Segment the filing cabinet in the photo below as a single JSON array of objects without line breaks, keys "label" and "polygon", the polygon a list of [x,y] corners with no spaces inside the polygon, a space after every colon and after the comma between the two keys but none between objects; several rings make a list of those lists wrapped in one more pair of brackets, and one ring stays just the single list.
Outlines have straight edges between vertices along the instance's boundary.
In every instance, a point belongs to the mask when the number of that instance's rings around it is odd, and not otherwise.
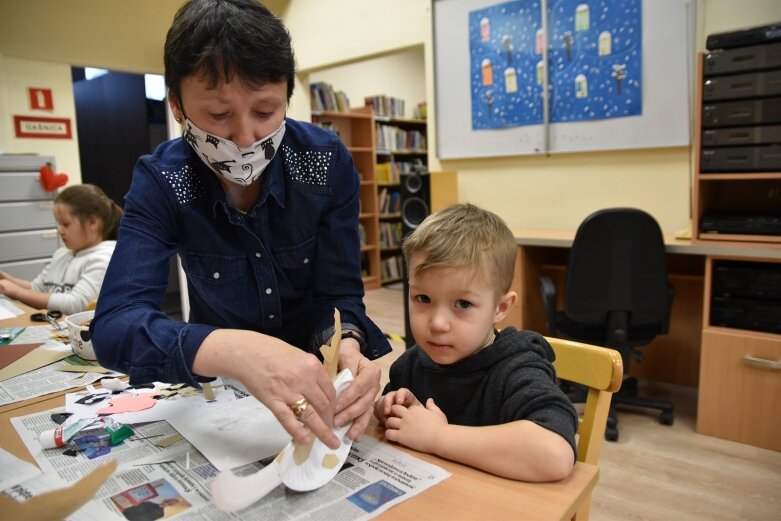
[{"label": "filing cabinet", "polygon": [[56,164],[53,156],[22,155],[0,155],[0,270],[5,271],[16,277],[31,280],[45,267],[60,244],[52,211],[55,192],[46,192],[39,181],[39,168],[47,163]]}]

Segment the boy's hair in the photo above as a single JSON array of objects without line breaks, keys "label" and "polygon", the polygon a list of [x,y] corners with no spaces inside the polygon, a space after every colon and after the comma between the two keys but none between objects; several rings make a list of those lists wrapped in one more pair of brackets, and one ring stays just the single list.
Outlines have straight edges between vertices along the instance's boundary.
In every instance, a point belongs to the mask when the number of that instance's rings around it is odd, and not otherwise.
[{"label": "boy's hair", "polygon": [[101,236],[103,240],[116,240],[120,221],[124,211],[96,185],[88,184],[82,184],[69,187],[58,193],[53,203],[67,205],[71,214],[82,222],[94,216],[102,222]]},{"label": "boy's hair", "polygon": [[164,50],[165,83],[177,100],[181,101],[181,80],[194,73],[203,74],[209,81],[212,88],[222,81],[230,82],[234,75],[248,86],[257,87],[269,83],[279,83],[287,79],[287,95],[289,100],[293,92],[295,80],[295,61],[290,35],[282,21],[256,0],[190,0],[179,9],[167,34]]},{"label": "boy's hair", "polygon": [[513,278],[517,247],[514,235],[503,220],[494,213],[471,204],[467,203],[448,206],[427,217],[403,242],[403,251],[408,267],[414,255],[420,262],[416,268],[416,275],[431,269],[472,267],[483,270],[501,295],[509,291]]}]

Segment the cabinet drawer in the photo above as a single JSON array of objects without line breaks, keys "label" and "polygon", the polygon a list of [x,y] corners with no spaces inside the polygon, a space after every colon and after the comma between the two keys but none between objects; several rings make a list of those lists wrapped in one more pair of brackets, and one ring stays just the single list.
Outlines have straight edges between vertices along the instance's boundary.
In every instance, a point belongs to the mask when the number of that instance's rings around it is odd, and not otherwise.
[{"label": "cabinet drawer", "polygon": [[54,198],[55,192],[46,192],[41,185],[38,172],[2,172],[0,175],[0,201],[51,200]]},{"label": "cabinet drawer", "polygon": [[50,258],[60,245],[59,238],[56,229],[41,230],[14,232],[9,232],[0,234],[0,262],[42,258]]},{"label": "cabinet drawer", "polygon": [[781,335],[766,334],[714,329],[704,329],[702,339],[697,421],[697,432],[773,450],[781,451],[781,369],[777,365],[781,359]]},{"label": "cabinet drawer", "polygon": [[15,277],[31,281],[43,270],[51,259],[47,256],[46,258],[23,261],[16,261],[0,263],[0,271],[6,272]]},{"label": "cabinet drawer", "polygon": [[26,202],[16,202],[0,204],[0,232],[20,230],[29,230],[56,227],[56,222],[52,213],[53,201],[28,201]]}]

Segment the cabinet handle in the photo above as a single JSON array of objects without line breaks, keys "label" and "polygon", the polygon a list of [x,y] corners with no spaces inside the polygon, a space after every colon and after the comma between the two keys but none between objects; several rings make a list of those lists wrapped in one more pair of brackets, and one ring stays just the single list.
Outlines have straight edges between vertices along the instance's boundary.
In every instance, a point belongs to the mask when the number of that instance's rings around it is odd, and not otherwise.
[{"label": "cabinet handle", "polygon": [[44,239],[50,239],[57,238],[58,235],[57,232],[52,232],[48,233],[44,233],[41,237]]},{"label": "cabinet handle", "polygon": [[774,369],[776,370],[781,369],[781,361],[765,359],[747,355],[743,359],[744,364],[751,366],[769,369]]},{"label": "cabinet handle", "polygon": [[38,205],[39,209],[52,209],[54,203],[50,201],[46,201],[48,202],[40,202]]}]

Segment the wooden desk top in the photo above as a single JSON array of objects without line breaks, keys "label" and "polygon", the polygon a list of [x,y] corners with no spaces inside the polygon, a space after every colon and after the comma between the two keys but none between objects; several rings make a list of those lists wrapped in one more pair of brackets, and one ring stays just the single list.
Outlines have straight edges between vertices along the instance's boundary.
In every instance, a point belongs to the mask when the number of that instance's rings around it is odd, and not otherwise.
[{"label": "wooden desk top", "polygon": [[[708,256],[726,256],[747,257],[763,259],[781,259],[781,245],[774,243],[748,243],[713,241],[707,241],[675,238],[674,234],[666,233],[664,237],[666,249],[668,253]],[[572,246],[576,230],[545,229],[513,228],[513,233],[519,246],[535,246],[568,248]]]},{"label": "wooden desk top", "polygon": [[39,322],[33,322],[30,318],[31,314],[41,311],[42,310],[37,310],[27,305],[13,299],[13,304],[23,310],[23,314],[13,318],[4,319],[0,320],[0,328],[23,326],[24,327],[35,325],[45,325],[45,323]]},{"label": "wooden desk top", "polygon": [[[502,478],[468,467],[397,446],[401,449],[451,472],[452,476],[437,485],[383,513],[379,518],[385,520],[452,519],[496,519],[561,520],[570,519],[585,496],[591,492],[598,480],[598,468],[592,465],[578,463],[570,476],[564,480],[552,483],[525,483]],[[61,407],[64,403],[64,396],[58,396],[11,411],[0,413],[0,447],[29,462],[34,461],[10,422],[10,418]],[[382,439],[381,429],[371,426],[368,434]]]}]

